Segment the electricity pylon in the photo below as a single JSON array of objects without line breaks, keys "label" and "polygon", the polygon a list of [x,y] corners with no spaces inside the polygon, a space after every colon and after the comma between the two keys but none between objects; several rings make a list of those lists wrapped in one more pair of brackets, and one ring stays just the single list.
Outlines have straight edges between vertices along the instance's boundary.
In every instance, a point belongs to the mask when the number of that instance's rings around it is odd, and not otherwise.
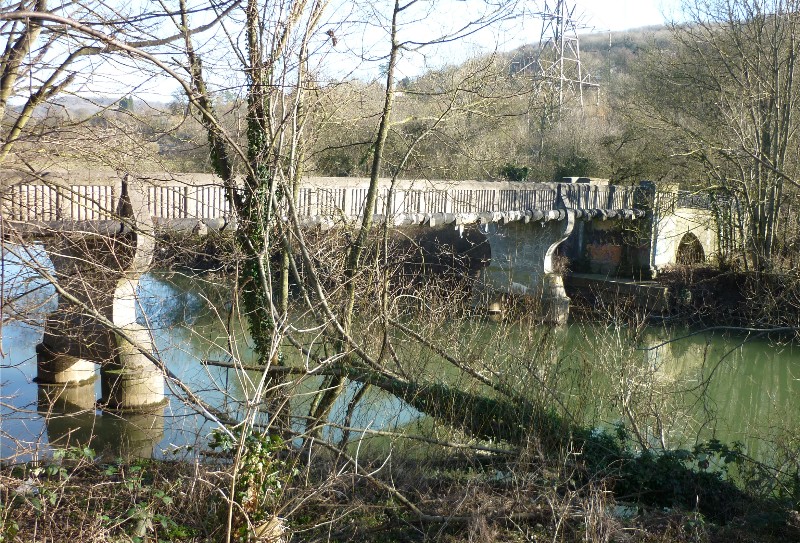
[{"label": "electricity pylon", "polygon": [[535,14],[542,19],[542,28],[540,40],[538,61],[539,77],[543,84],[551,87],[555,96],[557,92],[557,108],[560,113],[565,103],[565,93],[576,95],[582,108],[584,104],[584,89],[599,89],[599,85],[591,82],[591,76],[583,71],[580,56],[580,47],[578,31],[590,28],[574,18],[575,6],[569,6],[568,0],[545,0],[543,10]]}]

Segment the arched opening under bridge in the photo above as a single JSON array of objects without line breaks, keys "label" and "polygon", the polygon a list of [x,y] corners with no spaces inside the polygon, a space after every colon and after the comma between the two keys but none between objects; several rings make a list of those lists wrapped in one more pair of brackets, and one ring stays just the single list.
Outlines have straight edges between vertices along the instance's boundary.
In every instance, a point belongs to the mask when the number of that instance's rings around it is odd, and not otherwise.
[{"label": "arched opening under bridge", "polygon": [[694,265],[704,263],[706,259],[705,252],[699,239],[692,233],[688,233],[683,236],[678,246],[676,261],[678,265]]}]

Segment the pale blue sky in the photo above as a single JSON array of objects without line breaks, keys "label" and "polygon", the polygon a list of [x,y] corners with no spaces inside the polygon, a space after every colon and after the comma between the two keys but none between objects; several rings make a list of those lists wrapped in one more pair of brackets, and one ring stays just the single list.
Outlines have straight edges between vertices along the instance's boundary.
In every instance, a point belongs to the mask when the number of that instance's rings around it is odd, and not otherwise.
[{"label": "pale blue sky", "polygon": [[[467,58],[493,51],[509,51],[521,45],[539,43],[543,21],[535,14],[543,9],[545,0],[524,0],[518,6],[524,9],[518,15],[461,40],[423,48],[418,51],[405,51],[398,67],[398,78],[416,76],[429,69],[462,62]],[[337,28],[339,47],[322,46],[315,72],[323,78],[342,79],[356,78],[363,79],[382,78],[380,69],[388,52],[387,21],[379,21],[375,24],[346,24]],[[574,13],[586,27],[580,33],[616,31],[664,23],[664,16],[682,0],[567,0],[568,5],[576,7]],[[147,76],[147,66],[124,58],[95,70],[86,87],[74,89],[80,94],[117,93],[122,96],[131,92],[142,98],[168,102],[178,86],[173,81],[159,75]],[[449,33],[476,18],[488,8],[485,0],[430,0],[420,3],[421,11],[406,13],[400,36],[401,41],[424,41]],[[334,27],[337,20],[348,20],[351,13],[359,20],[358,9],[351,7],[362,5],[358,0],[335,0],[341,9],[332,9],[317,35],[325,42],[324,30]],[[217,70],[224,75],[210,80],[222,86],[236,83],[222,57]],[[387,0],[368,4],[376,15],[381,13],[379,6],[392,4]],[[197,38],[200,44],[209,33]],[[547,0],[552,7],[557,0]],[[193,0],[201,4],[209,0]],[[134,91],[130,85],[139,85]]]},{"label": "pale blue sky", "polygon": [[669,17],[680,3],[676,0],[572,0],[573,5],[576,6],[575,14],[582,13],[586,15],[585,22],[599,30],[622,30],[644,26],[664,24],[664,13]]},{"label": "pale blue sky", "polygon": [[[521,45],[538,43],[542,30],[542,20],[538,15],[544,8],[545,0],[527,0],[521,6],[524,14],[487,29],[455,44],[427,48],[418,54],[406,54],[398,67],[400,76],[414,76],[430,68],[460,62],[471,56],[483,54],[489,51],[509,51]],[[672,18],[679,18],[676,14],[676,8],[680,6],[681,0],[567,0],[567,7],[574,7],[573,15],[584,28],[579,28],[579,33],[618,31],[646,26],[659,25]],[[485,3],[481,0],[437,0],[438,8],[445,6],[456,8],[436,11],[433,17],[422,20],[403,29],[402,36],[404,40],[416,36],[427,36],[440,27],[457,26],[475,16],[479,12],[478,7]],[[376,51],[385,50],[385,36],[379,33],[374,35],[377,44]],[[356,72],[360,75],[375,72],[371,66]],[[556,5],[556,0],[546,0],[551,9]]]}]

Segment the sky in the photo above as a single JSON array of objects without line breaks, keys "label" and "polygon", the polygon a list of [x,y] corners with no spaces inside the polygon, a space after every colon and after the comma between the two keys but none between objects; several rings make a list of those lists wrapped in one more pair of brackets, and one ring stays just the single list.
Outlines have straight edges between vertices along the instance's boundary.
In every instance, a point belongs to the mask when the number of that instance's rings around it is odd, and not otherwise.
[{"label": "sky", "polygon": [[[524,0],[524,15],[513,18],[457,42],[437,47],[427,47],[420,54],[405,54],[398,68],[401,78],[406,75],[412,77],[444,65],[460,63],[472,56],[477,56],[493,51],[510,51],[522,45],[538,43],[542,33],[542,20],[540,15],[546,4],[554,11],[557,0]],[[654,25],[662,25],[668,20],[678,18],[676,12],[681,0],[564,0],[568,10],[573,8],[573,18],[578,24],[578,34],[597,32],[620,31]],[[480,6],[486,5],[485,0],[436,0],[439,9],[429,18],[417,18],[417,24],[407,26],[401,35],[405,39],[447,32],[448,27],[457,27],[480,13]],[[370,65],[355,72],[358,78],[367,79],[376,72]],[[385,36],[378,32],[375,36],[376,50],[385,51]]]},{"label": "sky", "polygon": [[638,28],[644,26],[664,24],[666,14],[668,19],[679,4],[678,0],[571,0],[576,9],[574,14],[585,13],[585,22],[600,31],[605,30],[626,30],[630,28]]},{"label": "sky", "polygon": [[676,0],[570,0],[571,4],[575,6],[575,14],[584,13],[584,22],[593,27],[598,31],[609,30],[622,30],[646,26],[664,24],[666,14],[668,18],[680,2]]},{"label": "sky", "polygon": [[[417,76],[428,70],[459,63],[472,56],[478,56],[494,51],[510,51],[522,45],[538,43],[542,30],[542,19],[536,14],[544,9],[545,1],[552,9],[558,0],[523,0],[525,15],[510,18],[499,24],[458,41],[404,53],[397,71],[398,79]],[[319,34],[325,43],[324,30],[336,27],[340,45],[335,49],[325,44],[326,55],[320,60],[320,75],[334,79],[381,79],[387,48],[386,23],[343,26],[333,26],[337,18],[347,20],[347,15],[362,16],[353,6],[364,5],[372,6],[391,5],[388,1],[374,3],[355,0],[333,0],[339,9],[331,10],[330,20],[323,24]],[[565,0],[582,25],[578,33],[617,31],[663,24],[681,0]],[[407,21],[402,30],[401,40],[425,41],[432,36],[445,35],[480,16],[492,3],[485,0],[428,0],[417,5],[429,7],[418,12],[405,13]],[[85,90],[89,95],[101,92],[123,96],[131,92],[127,74],[141,72],[136,66],[123,66],[129,59],[116,59],[123,64],[112,63],[100,70],[94,69],[95,76]],[[145,78],[133,92],[137,97],[160,102],[169,102],[178,88],[175,82],[167,78],[156,76]],[[230,71],[222,67],[225,83],[230,79]],[[202,5],[209,0],[191,0]],[[101,81],[103,71],[108,71],[105,81]],[[207,34],[197,38],[200,44]]]}]

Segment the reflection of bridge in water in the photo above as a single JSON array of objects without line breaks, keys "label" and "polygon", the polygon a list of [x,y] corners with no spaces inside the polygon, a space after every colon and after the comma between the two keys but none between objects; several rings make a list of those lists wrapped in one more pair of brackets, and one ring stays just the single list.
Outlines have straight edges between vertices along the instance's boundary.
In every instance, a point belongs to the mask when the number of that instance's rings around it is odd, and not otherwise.
[{"label": "reflection of bridge in water", "polygon": [[693,333],[689,330],[652,328],[643,335],[644,364],[650,374],[668,384],[669,390],[681,392],[672,398],[677,403],[673,408],[685,414],[682,419],[677,412],[668,413],[677,419],[674,433],[686,440],[692,437],[694,431],[704,440],[715,437],[725,442],[742,441],[747,447],[748,454],[757,458],[768,454],[773,442],[795,434],[800,422],[800,412],[797,408],[797,399],[800,392],[800,359],[797,344],[772,341],[762,336],[717,332]]},{"label": "reflection of bridge in water", "polygon": [[164,437],[164,408],[156,409],[108,412],[98,415],[96,410],[94,384],[91,380],[87,382],[40,386],[38,392],[38,413],[44,418],[50,445],[56,447],[76,446],[90,444],[95,451],[106,453],[114,457],[126,457],[149,458],[153,456],[155,445]]},{"label": "reflection of bridge in water", "polygon": [[[182,232],[200,237],[210,230],[234,229],[237,223],[217,178],[204,174],[130,176],[88,173],[51,173],[33,178],[6,172],[2,180],[2,209],[6,236],[15,240],[41,240],[52,262],[59,291],[59,306],[47,320],[39,354],[39,383],[57,385],[81,383],[95,379],[95,363],[101,363],[102,403],[106,408],[122,412],[161,407],[164,401],[163,374],[146,355],[154,351],[150,331],[136,322],[137,287],[140,277],[151,267],[157,232]],[[675,262],[688,244],[708,257],[716,252],[708,211],[704,214],[675,206],[675,187],[658,193],[652,183],[619,187],[602,180],[572,179],[564,183],[537,183],[401,180],[392,185],[388,180],[381,181],[374,221],[400,227],[416,225],[460,231],[477,226],[488,242],[492,256],[479,281],[480,293],[504,292],[535,297],[542,302],[544,320],[564,323],[570,310],[562,275],[555,262],[556,251],[569,239],[565,253],[584,259],[589,269],[627,266],[631,274],[652,275],[658,268]],[[327,229],[348,226],[363,214],[369,180],[341,178],[307,178],[302,182],[295,205],[281,207],[282,220],[294,218],[301,227]],[[622,234],[631,230],[639,233],[632,238]]]}]

